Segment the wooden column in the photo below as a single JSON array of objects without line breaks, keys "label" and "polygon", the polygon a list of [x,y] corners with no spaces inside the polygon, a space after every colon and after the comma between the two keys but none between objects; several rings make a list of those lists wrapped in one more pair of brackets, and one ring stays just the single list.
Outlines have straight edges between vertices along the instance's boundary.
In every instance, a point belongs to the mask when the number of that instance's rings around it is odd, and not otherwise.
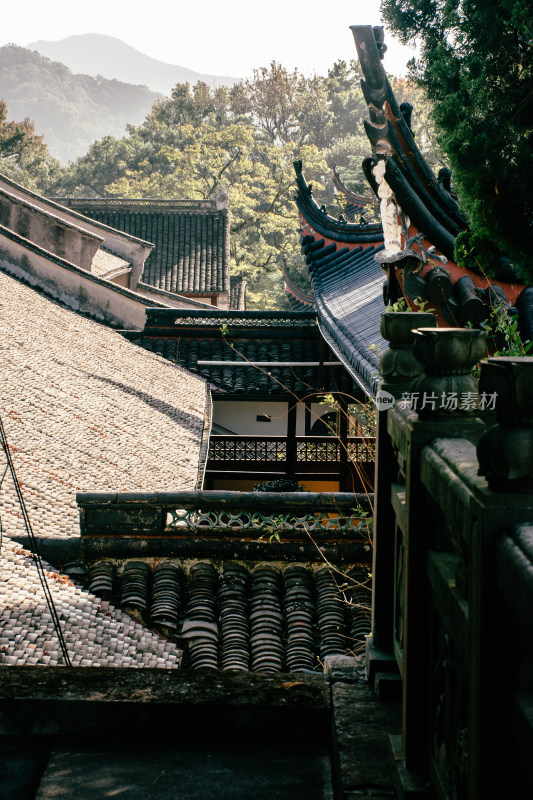
[{"label": "wooden column", "polygon": [[296,433],[297,411],[297,400],[288,403],[287,430],[287,460],[286,473],[288,478],[294,478],[296,470]]},{"label": "wooden column", "polygon": [[351,487],[346,486],[349,473],[348,468],[348,405],[346,399],[341,395],[339,402],[340,409],[339,416],[339,426],[338,435],[340,447],[339,462],[339,490],[342,492],[349,491]]}]

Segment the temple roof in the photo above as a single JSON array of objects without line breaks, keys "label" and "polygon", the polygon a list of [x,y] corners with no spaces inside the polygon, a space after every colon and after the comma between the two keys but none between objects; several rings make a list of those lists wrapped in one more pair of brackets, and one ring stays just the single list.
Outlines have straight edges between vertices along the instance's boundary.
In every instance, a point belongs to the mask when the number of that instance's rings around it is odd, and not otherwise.
[{"label": "temple roof", "polygon": [[294,394],[302,396],[314,391],[334,392],[341,391],[353,393],[352,380],[337,358],[324,343],[317,326],[317,317],[315,311],[297,312],[240,312],[200,311],[193,315],[185,311],[160,312],[154,309],[147,311],[147,322],[142,335],[130,334],[130,338],[145,348],[160,355],[209,381],[215,393],[266,396]]},{"label": "temple roof", "polygon": [[284,281],[286,294],[292,311],[306,311],[315,310],[316,304],[314,294],[307,293],[298,287],[291,279],[287,271],[284,269]]},{"label": "temple roof", "polygon": [[339,194],[343,196],[345,202],[344,213],[348,221],[355,222],[356,215],[360,215],[370,206],[375,206],[377,203],[377,198],[373,195],[364,195],[355,192],[348,188],[342,179],[335,164],[333,170],[333,182]]},{"label": "temple roof", "polygon": [[412,107],[407,103],[398,104],[383,67],[373,27],[369,26],[351,26],[364,79],[360,82],[367,103],[370,119],[365,121],[365,130],[375,153],[386,160],[385,177],[404,213],[448,259],[452,259],[455,236],[467,227],[467,222],[451,189],[449,170],[443,169],[436,177],[417,145],[411,126]]},{"label": "temple roof", "polygon": [[[196,488],[200,466],[207,404],[207,387],[204,380],[130,344],[119,333],[64,308],[0,272],[1,307],[0,344],[4,366],[0,390],[0,408],[22,486],[27,488],[37,534],[56,537],[70,537],[79,535],[79,521],[75,498],[76,490],[119,490],[142,491],[177,485]],[[25,534],[12,488],[6,480],[3,486],[3,528],[5,536]],[[172,443],[180,439],[179,451]]]},{"label": "temple roof", "polygon": [[325,206],[319,206],[312,195],[312,185],[308,184],[303,175],[301,160],[293,162],[296,174],[297,193],[295,200],[301,215],[317,233],[335,242],[355,244],[371,244],[383,237],[381,223],[353,223],[343,219],[336,219],[327,213]]},{"label": "temple roof", "polygon": [[[80,532],[76,494],[77,490],[156,491],[164,487],[197,489],[207,442],[208,388],[205,381],[128,342],[119,333],[71,311],[0,272],[1,315],[0,320],[0,347],[4,367],[0,384],[0,411],[18,482],[37,543],[53,548],[74,547]],[[76,585],[48,564],[44,564],[50,591],[62,623],[63,633],[72,664],[84,666],[178,667],[181,653],[177,645],[163,640],[111,605]],[[2,566],[3,603],[0,618],[0,659],[7,664],[62,664],[61,651],[36,569],[34,556],[19,545],[28,536],[12,476],[6,474],[1,482]]]},{"label": "temple roof", "polygon": [[369,114],[365,127],[374,154],[363,162],[363,170],[376,195],[380,197],[382,217],[390,212],[385,247],[387,252],[377,257],[388,273],[387,302],[393,302],[403,296],[413,309],[415,300],[426,300],[437,315],[440,325],[483,327],[492,313],[505,314],[512,320],[518,314],[520,329],[524,340],[531,337],[532,321],[531,287],[525,287],[504,258],[497,278],[487,276],[482,269],[475,272],[458,265],[454,260],[455,239],[469,227],[451,187],[451,171],[444,167],[435,175],[417,145],[411,125],[412,106],[407,102],[398,104],[381,62],[383,56],[382,29],[369,26],[353,26],[352,30],[364,79],[361,83]]},{"label": "temple roof", "polygon": [[[49,589],[57,612],[60,616],[63,639],[72,665],[97,667],[175,668],[180,666],[182,652],[175,642],[166,641],[108,601],[87,590],[44,561]],[[3,541],[1,569],[3,609],[0,618],[0,655],[2,663],[15,666],[30,665],[50,666],[63,665],[63,657],[35,565],[33,554],[16,543],[8,539]]]},{"label": "temple roof", "polygon": [[142,282],[159,289],[178,294],[199,296],[229,292],[229,228],[227,208],[215,200],[174,200],[103,198],[96,199],[62,198],[61,203],[97,221],[153,243],[154,249],[145,262]]},{"label": "temple roof", "polygon": [[358,224],[332,218],[324,208],[319,208],[303,175],[301,162],[296,162],[297,188],[296,202],[300,213],[302,250],[314,290],[320,330],[324,338],[349,371],[353,378],[367,394],[374,395],[377,389],[379,362],[379,350],[386,345],[379,332],[381,314],[384,309],[383,294],[384,272],[373,256],[384,250],[382,224]]}]

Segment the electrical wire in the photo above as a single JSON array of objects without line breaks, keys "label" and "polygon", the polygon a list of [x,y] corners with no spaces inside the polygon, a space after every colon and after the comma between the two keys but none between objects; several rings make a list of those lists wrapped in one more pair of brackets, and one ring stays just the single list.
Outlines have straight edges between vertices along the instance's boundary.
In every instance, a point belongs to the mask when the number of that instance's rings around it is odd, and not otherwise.
[{"label": "electrical wire", "polygon": [[[2,518],[0,513],[0,554],[3,542],[3,533]],[[8,470],[8,465],[7,463],[3,474],[1,479],[0,480],[0,490],[1,490],[3,483],[4,480]]]},{"label": "electrical wire", "polygon": [[[37,540],[33,531],[19,482],[16,473],[2,419],[0,415],[0,443],[6,457],[7,465],[0,486],[4,479],[6,472],[10,471],[25,527],[30,543],[30,548],[53,624],[65,665],[71,667],[72,665],[64,638],[58,613],[47,581],[46,574],[38,548]],[[1,531],[1,520],[0,522],[0,533]]]}]

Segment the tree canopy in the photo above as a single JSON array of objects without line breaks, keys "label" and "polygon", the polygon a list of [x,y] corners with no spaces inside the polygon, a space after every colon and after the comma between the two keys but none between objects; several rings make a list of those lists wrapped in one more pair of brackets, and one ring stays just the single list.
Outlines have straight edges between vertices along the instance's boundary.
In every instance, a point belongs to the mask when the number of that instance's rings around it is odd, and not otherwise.
[{"label": "tree canopy", "polygon": [[533,207],[530,195],[530,180],[533,157],[533,12],[530,0],[382,0],[381,8],[385,20],[405,43],[419,42],[420,56],[411,63],[411,75],[425,90],[432,104],[438,138],[453,171],[454,185],[471,225],[472,241],[485,242],[498,246],[502,254],[510,258],[525,279],[533,279],[530,254],[533,237]]},{"label": "tree canopy", "polygon": [[[65,168],[49,192],[67,195],[206,199],[221,185],[228,194],[231,217],[231,271],[247,279],[250,308],[286,308],[282,268],[287,269],[294,281],[304,289],[309,288],[300,253],[294,191],[293,161],[302,158],[307,178],[312,181],[321,202],[327,202],[330,213],[339,214],[344,210],[337,203],[330,170],[335,164],[352,189],[371,195],[360,166],[370,148],[361,122],[368,112],[360,88],[361,73],[358,63],[339,61],[323,76],[306,77],[275,62],[256,71],[250,79],[228,87],[210,88],[206,83],[176,84],[170,96],[157,101],[141,126],[128,126],[128,135],[120,139],[108,136],[93,143],[87,154]],[[412,86],[404,81],[398,84],[401,97],[415,103]]]},{"label": "tree canopy", "polygon": [[33,123],[27,118],[20,122],[8,121],[7,107],[4,101],[0,99],[0,171],[9,177],[25,186],[31,190],[38,190],[49,183],[57,174],[60,166],[58,161],[49,155],[47,146],[43,143],[43,136],[36,133]]}]

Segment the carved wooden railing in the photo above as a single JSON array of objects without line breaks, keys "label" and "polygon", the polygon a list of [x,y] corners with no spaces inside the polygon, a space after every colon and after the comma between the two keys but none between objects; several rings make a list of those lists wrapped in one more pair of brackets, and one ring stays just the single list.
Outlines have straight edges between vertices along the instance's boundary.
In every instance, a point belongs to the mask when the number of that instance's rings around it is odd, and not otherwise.
[{"label": "carved wooden railing", "polygon": [[[283,468],[288,459],[288,442],[285,436],[260,437],[256,436],[218,435],[211,435],[208,459],[208,469],[223,464],[265,464],[271,467],[276,464]],[[343,459],[343,446],[338,438],[332,437],[306,436],[308,437],[296,437],[295,446],[295,464],[322,464],[338,465]],[[350,437],[347,443],[347,455],[349,460],[355,463],[369,463],[374,461],[375,443],[374,438]]]}]

